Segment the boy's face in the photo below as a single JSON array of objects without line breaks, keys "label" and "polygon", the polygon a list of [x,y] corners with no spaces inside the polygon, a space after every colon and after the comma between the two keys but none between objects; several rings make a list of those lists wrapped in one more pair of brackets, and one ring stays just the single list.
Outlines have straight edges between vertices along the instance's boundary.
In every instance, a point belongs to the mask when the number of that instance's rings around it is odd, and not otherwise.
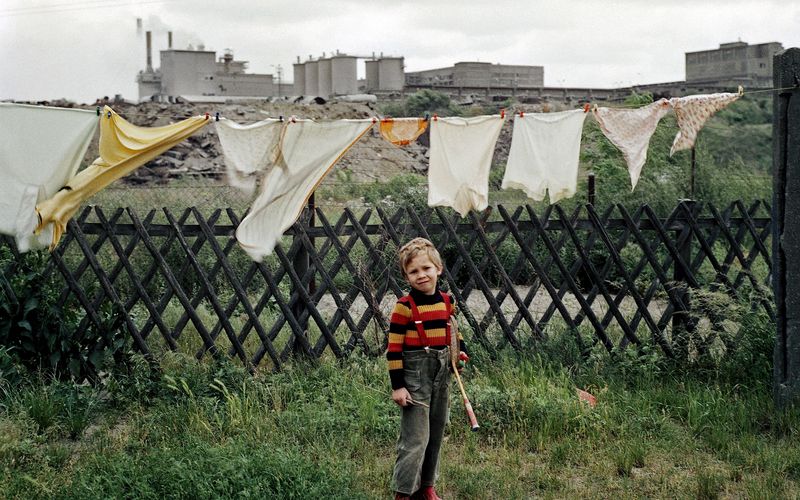
[{"label": "boy's face", "polygon": [[435,293],[438,279],[442,272],[442,268],[435,265],[425,253],[419,253],[405,266],[405,276],[410,285],[415,289],[428,295]]}]

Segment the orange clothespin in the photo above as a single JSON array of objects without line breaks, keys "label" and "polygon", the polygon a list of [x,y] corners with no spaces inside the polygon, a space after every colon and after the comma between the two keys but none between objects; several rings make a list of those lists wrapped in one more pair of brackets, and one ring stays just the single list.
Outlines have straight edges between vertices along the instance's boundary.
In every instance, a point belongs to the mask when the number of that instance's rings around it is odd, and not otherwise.
[{"label": "orange clothespin", "polygon": [[585,103],[584,106],[584,112],[587,113],[588,113],[590,109],[590,105],[589,103]]},{"label": "orange clothespin", "polygon": [[501,119],[504,119],[505,117],[505,108],[502,108],[500,111],[500,115]]}]

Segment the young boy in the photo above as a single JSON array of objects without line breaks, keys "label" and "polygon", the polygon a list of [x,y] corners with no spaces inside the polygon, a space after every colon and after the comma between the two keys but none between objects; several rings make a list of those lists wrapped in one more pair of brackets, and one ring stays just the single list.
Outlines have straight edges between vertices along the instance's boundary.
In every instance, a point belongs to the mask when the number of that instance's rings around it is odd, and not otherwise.
[{"label": "young boy", "polygon": [[[434,485],[438,472],[439,453],[448,416],[450,371],[449,372],[450,318],[454,313],[453,297],[438,290],[438,279],[443,270],[441,257],[431,242],[423,238],[415,238],[399,249],[399,262],[404,276],[411,286],[411,292],[397,301],[391,316],[387,356],[393,401],[402,407],[400,435],[397,447],[398,455],[393,474],[392,483],[397,499],[417,498],[428,500],[438,500]],[[466,348],[459,335],[459,349],[462,355]]]}]

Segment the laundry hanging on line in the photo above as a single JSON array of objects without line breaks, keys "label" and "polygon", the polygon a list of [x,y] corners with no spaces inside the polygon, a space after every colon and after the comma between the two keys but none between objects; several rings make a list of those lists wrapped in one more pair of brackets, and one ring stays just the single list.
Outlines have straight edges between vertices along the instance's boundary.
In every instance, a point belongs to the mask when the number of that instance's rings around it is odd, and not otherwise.
[{"label": "laundry hanging on line", "polygon": [[39,216],[39,223],[36,229],[37,233],[52,223],[53,235],[49,248],[53,250],[58,243],[70,218],[74,215],[84,201],[114,181],[128,174],[171,148],[191,135],[209,122],[208,116],[200,116],[192,117],[174,124],[154,128],[141,127],[131,124],[118,115],[109,107],[105,105],[100,122],[100,138],[99,142],[100,156],[88,167],[70,179],[63,188],[50,198],[36,206],[36,210]]},{"label": "laundry hanging on line", "polygon": [[428,125],[428,120],[421,118],[393,118],[381,120],[379,127],[381,136],[386,140],[397,146],[405,146],[416,140],[420,135],[424,133]]},{"label": "laundry hanging on line", "polygon": [[669,99],[675,113],[679,128],[670,151],[670,156],[681,150],[693,148],[699,131],[713,114],[723,109],[740,98],[743,92],[740,86],[740,93],[721,93],[705,95],[694,95]]},{"label": "laundry hanging on line", "polygon": [[574,196],[576,191],[582,130],[587,112],[579,109],[552,113],[521,113],[514,118],[511,146],[501,187],[505,189],[522,189],[530,199],[542,201],[548,191],[551,204],[565,198]]},{"label": "laundry hanging on line", "polygon": [[471,210],[484,210],[488,205],[488,181],[492,157],[504,120],[501,115],[493,115],[469,118],[451,117],[434,117],[431,121],[430,160],[428,172],[428,206],[450,206],[463,217]]},{"label": "laundry hanging on line", "polygon": [[375,120],[342,120],[320,123],[309,120],[289,120],[285,126],[276,163],[263,177],[261,192],[254,202],[248,214],[241,222],[236,231],[237,241],[253,260],[260,262],[264,256],[271,254],[280,237],[297,219],[311,194],[334,164],[373,126]]},{"label": "laundry hanging on line", "polygon": [[46,231],[37,236],[33,233],[38,223],[35,207],[37,203],[54,195],[78,169],[96,129],[98,118],[95,111],[5,103],[0,103],[0,233],[15,237],[19,252],[46,247],[52,239],[52,234]]},{"label": "laundry hanging on line", "polygon": [[594,116],[604,134],[622,153],[627,165],[631,182],[631,191],[635,188],[640,176],[642,168],[646,160],[650,140],[659,122],[671,109],[670,102],[666,99],[661,99],[648,105],[636,109],[620,108],[596,107],[593,111]]},{"label": "laundry hanging on line", "polygon": [[227,178],[230,185],[243,191],[247,194],[252,194],[255,189],[258,175],[266,173],[275,163],[279,154],[279,146],[282,133],[285,129],[283,120],[277,119],[267,119],[250,125],[242,125],[226,119],[215,121],[216,130],[221,146],[225,160]]}]

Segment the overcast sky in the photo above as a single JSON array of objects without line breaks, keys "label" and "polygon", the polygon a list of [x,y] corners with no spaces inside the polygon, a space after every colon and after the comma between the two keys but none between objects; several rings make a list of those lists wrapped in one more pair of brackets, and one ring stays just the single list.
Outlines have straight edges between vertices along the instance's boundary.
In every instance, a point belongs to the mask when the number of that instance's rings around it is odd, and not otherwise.
[{"label": "overcast sky", "polygon": [[[684,79],[684,52],[714,49],[722,43],[740,40],[753,44],[776,41],[786,48],[800,46],[800,2],[791,0],[394,0],[307,1],[303,0],[1,0],[0,5],[0,55],[6,69],[0,79],[0,99],[30,100],[63,98],[90,103],[100,96],[120,94],[129,99],[138,99],[135,74],[146,65],[144,30],[154,33],[154,66],[159,66],[158,50],[166,48],[167,31],[172,31],[174,48],[203,45],[208,50],[232,49],[236,59],[250,61],[249,72],[277,74],[276,66],[282,66],[284,81],[290,81],[297,55],[304,59],[337,50],[356,55],[379,53],[404,57],[407,72],[449,66],[460,60],[544,66],[545,85],[609,87],[680,80]],[[142,31],[137,31],[137,18],[142,18]],[[363,63],[359,63],[359,76],[363,75]]]}]

